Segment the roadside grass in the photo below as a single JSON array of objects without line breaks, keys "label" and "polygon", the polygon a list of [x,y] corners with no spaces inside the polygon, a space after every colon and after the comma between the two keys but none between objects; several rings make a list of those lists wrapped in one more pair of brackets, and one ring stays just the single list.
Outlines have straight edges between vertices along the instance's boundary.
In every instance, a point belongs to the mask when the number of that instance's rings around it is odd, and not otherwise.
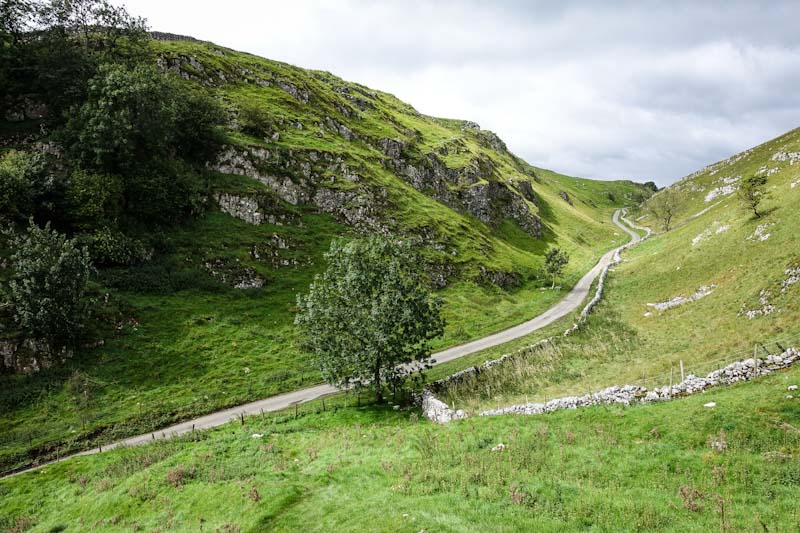
[{"label": "roadside grass", "polygon": [[[662,530],[669,531],[748,530],[788,531],[799,527],[800,519],[795,503],[800,495],[800,402],[786,398],[787,386],[800,381],[800,369],[795,368],[751,382],[709,390],[705,394],[665,403],[631,407],[607,406],[528,417],[474,418],[438,427],[419,419],[417,411],[396,411],[387,406],[341,407],[341,399],[329,399],[324,413],[318,404],[301,406],[299,419],[290,412],[253,417],[212,430],[149,445],[76,458],[35,472],[0,481],[0,526],[29,525],[31,531],[103,529],[110,531],[140,529],[259,531],[266,530],[464,531],[478,529],[494,531]],[[504,451],[490,451],[502,442]],[[714,409],[702,406],[715,401]]]}]

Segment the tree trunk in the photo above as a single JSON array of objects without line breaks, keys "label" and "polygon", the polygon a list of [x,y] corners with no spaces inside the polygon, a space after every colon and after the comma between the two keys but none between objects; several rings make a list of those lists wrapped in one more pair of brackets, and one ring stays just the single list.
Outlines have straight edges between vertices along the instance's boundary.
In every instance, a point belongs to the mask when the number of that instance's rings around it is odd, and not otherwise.
[{"label": "tree trunk", "polygon": [[375,364],[374,375],[374,382],[376,397],[376,401],[379,402],[382,400],[381,393],[380,370],[380,364],[379,362]]}]

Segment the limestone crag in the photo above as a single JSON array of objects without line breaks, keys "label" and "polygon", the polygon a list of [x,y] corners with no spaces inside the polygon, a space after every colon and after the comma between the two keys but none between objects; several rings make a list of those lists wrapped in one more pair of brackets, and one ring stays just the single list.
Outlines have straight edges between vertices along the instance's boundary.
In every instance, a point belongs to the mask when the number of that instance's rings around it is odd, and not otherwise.
[{"label": "limestone crag", "polygon": [[[461,168],[448,168],[436,154],[431,153],[413,163],[399,156],[387,162],[398,175],[415,188],[450,207],[463,213],[471,215],[490,226],[496,228],[507,218],[513,218],[523,230],[535,237],[540,237],[542,232],[542,224],[539,218],[534,214],[522,194],[527,195],[528,200],[535,204],[536,196],[530,184],[521,186],[518,194],[493,176],[495,172],[494,163],[487,157],[475,157],[471,163]],[[397,146],[391,146],[391,151],[396,152]]]}]

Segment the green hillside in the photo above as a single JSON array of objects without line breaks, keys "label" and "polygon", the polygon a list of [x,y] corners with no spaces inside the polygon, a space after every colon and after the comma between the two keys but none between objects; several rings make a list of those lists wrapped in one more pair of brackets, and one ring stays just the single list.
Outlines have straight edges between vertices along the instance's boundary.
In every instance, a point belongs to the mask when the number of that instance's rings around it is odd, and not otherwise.
[{"label": "green hillside", "polygon": [[[222,153],[202,171],[202,194],[192,202],[192,216],[181,212],[162,214],[176,223],[152,227],[141,221],[122,225],[135,212],[122,212],[111,235],[124,230],[126,242],[141,243],[142,259],[126,263],[98,262],[92,280],[93,296],[102,303],[82,347],[65,364],[33,373],[0,372],[0,471],[156,428],[180,420],[321,381],[299,347],[293,322],[296,298],[323,267],[322,256],[334,237],[380,232],[418,240],[432,284],[445,300],[446,333],[435,348],[457,344],[526,320],[551,305],[605,251],[625,241],[609,220],[614,209],[641,201],[651,190],[628,181],[600,182],[570,177],[532,167],[512,154],[497,136],[470,122],[426,117],[392,96],[338,78],[192,40],[149,41],[151,60],[189,86],[221,103],[226,117]],[[59,136],[42,127],[42,118],[3,121],[3,155],[15,150],[30,154],[44,151],[57,183],[69,192],[74,180],[59,146]],[[39,225],[53,219],[57,228],[94,244],[105,230],[82,230],[87,223],[57,200],[34,219]],[[539,290],[548,285],[539,271],[545,249],[559,245],[572,256],[560,290]],[[13,347],[19,333],[5,321],[0,340]],[[2,248],[2,278],[10,277],[8,245]],[[147,195],[137,205],[147,208]]]},{"label": "green hillside", "polygon": [[[257,416],[213,430],[145,446],[74,459],[28,474],[0,481],[5,525],[44,531],[90,527],[110,530],[135,528],[190,529],[202,526],[238,531],[273,529],[416,531],[465,529],[569,531],[592,529],[622,531],[792,530],[800,525],[794,505],[798,495],[800,440],[800,404],[789,388],[800,380],[800,370],[794,368],[747,383],[711,389],[700,395],[647,406],[601,406],[531,417],[478,417],[437,427],[411,412],[380,406],[356,407],[342,395],[302,406],[300,411]],[[677,188],[692,191],[678,218],[684,222],[706,205],[705,197],[728,172],[746,173],[766,166],[773,195],[762,220],[753,220],[738,205],[732,192],[706,213],[669,232],[658,234],[631,250],[609,278],[604,299],[583,329],[549,351],[509,368],[509,363],[483,374],[475,387],[464,388],[453,400],[470,409],[588,391],[616,383],[638,383],[643,376],[658,385],[663,371],[683,359],[687,372],[702,373],[722,365],[717,359],[746,358],[756,348],[772,352],[798,342],[796,285],[786,273],[797,253],[796,225],[790,213],[798,200],[798,166],[774,154],[796,153],[800,132],[795,131],[676,183]],[[703,298],[661,311],[646,305],[693,293],[699,284],[716,284],[716,289]],[[764,288],[773,290],[774,311],[749,318],[744,311]],[[511,348],[507,345],[435,369],[435,378]],[[559,333],[573,320],[569,316],[540,335]],[[762,224],[769,224],[769,238],[749,239]],[[705,229],[729,225],[726,231],[705,233]],[[691,246],[697,234],[710,239]],[[645,216],[639,223],[657,223]]]},{"label": "green hillside", "polygon": [[[794,130],[775,139],[703,169],[677,182],[668,189],[682,191],[683,197],[671,231],[659,233],[624,254],[624,260],[609,277],[606,295],[580,334],[560,342],[557,348],[531,360],[520,361],[514,370],[500,370],[467,387],[451,391],[450,399],[471,410],[587,392],[620,383],[664,385],[677,376],[682,360],[686,371],[704,375],[727,361],[778,351],[783,347],[800,344],[800,288],[797,283],[800,272],[800,226],[795,215],[800,202],[800,130]],[[763,201],[764,214],[759,219],[742,207],[735,190],[739,179],[757,173],[767,174],[767,189],[771,194]],[[659,229],[660,223],[643,205],[637,223]],[[679,297],[690,301],[662,310],[651,304],[661,304]],[[493,383],[491,395],[484,393],[487,381]],[[519,344],[530,343],[534,338],[518,340]],[[509,349],[500,346],[494,353]],[[692,301],[695,294],[705,295]]]}]

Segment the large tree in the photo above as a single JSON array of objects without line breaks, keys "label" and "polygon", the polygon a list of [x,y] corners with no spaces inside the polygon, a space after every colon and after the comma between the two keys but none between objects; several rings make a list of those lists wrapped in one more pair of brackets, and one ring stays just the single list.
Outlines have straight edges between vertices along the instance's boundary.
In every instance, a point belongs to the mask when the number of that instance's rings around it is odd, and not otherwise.
[{"label": "large tree", "polygon": [[299,313],[296,318],[308,347],[326,381],[340,388],[371,386],[380,400],[382,387],[387,384],[397,390],[409,375],[427,367],[431,363],[429,341],[443,334],[444,321],[440,313],[442,301],[431,296],[424,282],[419,259],[410,246],[378,235],[350,241],[335,240],[326,256],[329,264],[325,272],[316,276],[307,295],[298,296]]}]

